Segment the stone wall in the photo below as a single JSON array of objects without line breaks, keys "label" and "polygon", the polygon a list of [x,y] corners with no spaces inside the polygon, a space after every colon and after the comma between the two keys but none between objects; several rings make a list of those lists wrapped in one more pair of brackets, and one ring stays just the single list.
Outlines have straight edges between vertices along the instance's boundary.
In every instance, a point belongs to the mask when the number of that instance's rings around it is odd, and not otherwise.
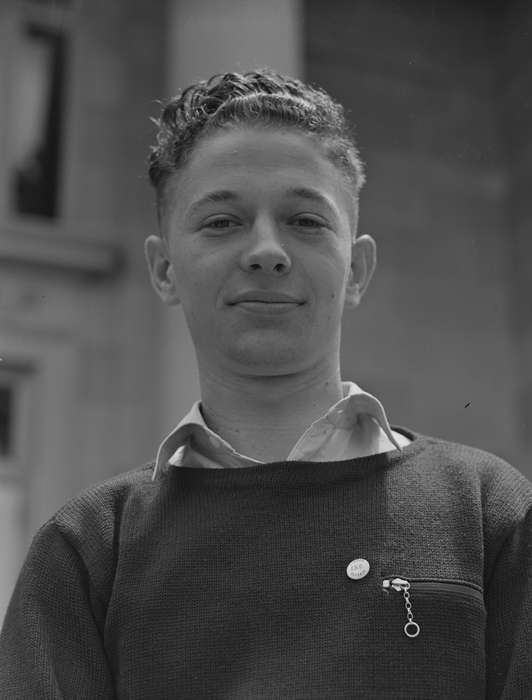
[{"label": "stone wall", "polygon": [[[145,162],[154,129],[148,118],[159,113],[155,100],[162,96],[165,71],[163,49],[165,6],[164,1],[118,0],[111,3],[101,1],[76,3],[70,23],[70,48],[60,218],[49,222],[19,217],[5,207],[0,212],[1,234],[15,231],[21,246],[31,238],[33,251],[44,258],[52,240],[63,241],[65,247],[94,243],[123,248],[124,264],[119,275],[97,278],[64,269],[52,259],[49,266],[27,259],[20,265],[3,264],[0,279],[0,334],[4,365],[18,361],[17,352],[31,359],[34,413],[33,429],[27,439],[29,454],[22,465],[27,483],[26,524],[28,536],[67,499],[86,486],[152,459],[160,437],[156,411],[162,382],[158,351],[160,340],[159,303],[150,286],[143,254],[143,240],[156,226],[153,199],[147,183]],[[2,26],[15,25],[18,6],[14,1],[0,16]],[[68,358],[69,368],[53,363],[62,353]],[[55,367],[53,378],[45,367]],[[2,108],[5,129],[7,111]],[[62,388],[68,383],[68,399]]]},{"label": "stone wall", "polygon": [[502,122],[507,150],[507,162],[510,175],[510,187],[508,200],[509,236],[509,262],[507,274],[511,289],[511,326],[516,345],[516,363],[519,379],[517,390],[518,422],[518,439],[523,448],[527,464],[532,466],[532,199],[530,186],[532,171],[532,10],[531,4],[521,0],[512,4],[512,10],[506,17],[504,29],[506,59],[500,74],[500,93],[503,109]]},{"label": "stone wall", "polygon": [[[523,330],[525,316],[530,319],[530,282],[517,292],[530,271],[524,233],[532,214],[524,183],[532,152],[529,147],[530,107],[522,104],[530,78],[530,38],[512,4],[365,0],[357,3],[306,1],[306,78],[330,91],[346,108],[354,124],[369,178],[361,200],[360,233],[372,234],[378,245],[377,271],[360,309],[344,316],[342,359],[343,374],[381,396],[393,423],[475,446],[500,454],[532,478],[523,420],[530,402],[530,324]],[[505,118],[517,122],[512,130],[513,155],[510,163]],[[521,31],[521,47],[510,38],[508,24]],[[500,79],[510,63],[511,82]],[[521,329],[521,341],[516,337],[516,323]]]}]

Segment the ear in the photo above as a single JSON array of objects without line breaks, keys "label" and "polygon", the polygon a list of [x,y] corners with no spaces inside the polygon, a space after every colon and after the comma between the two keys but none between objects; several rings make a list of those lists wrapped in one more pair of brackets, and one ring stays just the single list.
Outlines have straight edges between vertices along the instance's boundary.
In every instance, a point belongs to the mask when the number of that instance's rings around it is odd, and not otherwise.
[{"label": "ear", "polygon": [[177,293],[177,288],[175,274],[170,258],[167,241],[160,237],[155,235],[150,235],[145,241],[144,250],[152,284],[156,292],[165,304],[170,305],[175,305],[181,303]]},{"label": "ear", "polygon": [[364,235],[356,238],[352,245],[351,268],[346,288],[345,303],[345,308],[356,308],[359,304],[366,290],[373,275],[376,265],[376,243],[372,237],[368,235]]}]

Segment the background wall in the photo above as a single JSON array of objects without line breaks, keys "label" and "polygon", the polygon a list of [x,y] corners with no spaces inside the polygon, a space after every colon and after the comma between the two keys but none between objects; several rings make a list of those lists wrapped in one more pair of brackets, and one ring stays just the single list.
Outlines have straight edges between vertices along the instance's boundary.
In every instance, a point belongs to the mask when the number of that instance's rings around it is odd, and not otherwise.
[{"label": "background wall", "polygon": [[532,200],[530,194],[530,182],[532,170],[532,6],[524,0],[513,4],[507,13],[502,28],[504,51],[502,63],[503,69],[499,84],[499,108],[502,113],[502,122],[509,178],[509,188],[506,209],[508,213],[508,228],[502,235],[507,238],[510,252],[507,278],[510,288],[510,316],[513,341],[517,356],[517,365],[518,384],[516,393],[518,441],[520,452],[518,463],[528,477],[532,478]]},{"label": "background wall", "polygon": [[530,171],[530,10],[524,3],[398,2],[391,0],[322,3],[309,0],[306,6],[306,77],[327,89],[344,104],[354,122],[369,180],[362,195],[360,231],[376,237],[379,260],[376,275],[360,310],[344,317],[343,370],[380,396],[394,421],[443,438],[472,444],[504,456],[532,477],[530,390],[530,258],[526,232],[530,232],[530,200],[523,184]]},{"label": "background wall", "polygon": [[[153,133],[149,117],[158,112],[155,102],[163,93],[164,59],[162,49],[166,8],[163,2],[142,0],[50,3],[7,1],[0,3],[0,384],[17,385],[10,406],[2,405],[2,428],[9,429],[11,446],[0,458],[0,620],[23,558],[36,529],[68,499],[83,488],[151,459],[158,435],[160,307],[147,278],[142,247],[145,236],[154,229],[154,204],[145,176],[145,161]],[[62,32],[68,41],[58,211],[55,217],[20,214],[13,206],[13,149],[22,115],[16,111],[21,89],[18,59],[21,40],[30,24]],[[8,427],[4,408],[12,412]]]}]

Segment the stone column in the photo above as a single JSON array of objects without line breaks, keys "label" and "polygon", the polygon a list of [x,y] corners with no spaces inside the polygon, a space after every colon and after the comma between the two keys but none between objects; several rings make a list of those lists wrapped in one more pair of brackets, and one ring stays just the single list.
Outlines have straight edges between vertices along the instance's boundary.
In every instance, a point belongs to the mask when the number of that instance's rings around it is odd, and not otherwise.
[{"label": "stone column", "polygon": [[[200,79],[208,78],[213,74],[231,71],[245,72],[264,65],[299,78],[302,73],[302,8],[300,0],[228,0],[220,3],[215,0],[168,0],[167,34],[166,97],[176,94],[179,90]],[[170,430],[178,423],[194,401],[201,398],[194,351],[181,307],[171,307],[163,311],[162,354],[161,370],[162,386],[160,409],[161,431]]]}]

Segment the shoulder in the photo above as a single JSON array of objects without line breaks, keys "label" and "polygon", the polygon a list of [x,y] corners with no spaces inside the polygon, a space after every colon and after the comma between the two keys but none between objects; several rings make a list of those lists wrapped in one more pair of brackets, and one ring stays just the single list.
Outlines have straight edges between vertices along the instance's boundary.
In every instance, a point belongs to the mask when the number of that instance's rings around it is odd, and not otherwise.
[{"label": "shoulder", "polygon": [[433,436],[421,436],[424,440],[427,447],[425,458],[440,466],[454,471],[458,474],[474,475],[482,484],[491,488],[512,488],[523,493],[526,498],[532,498],[532,482],[516,467],[502,457],[483,449]]},{"label": "shoulder", "polygon": [[441,478],[451,482],[457,493],[474,495],[481,505],[484,513],[489,513],[510,528],[532,510],[532,483],[519,469],[500,456],[479,448],[437,437],[424,435],[411,431],[416,438],[420,438],[425,448],[417,455],[420,462],[419,469],[426,470],[436,485]]},{"label": "shoulder", "polygon": [[142,504],[154,496],[154,490],[151,479],[154,463],[150,462],[85,488],[62,505],[38,530],[35,539],[41,538],[45,535],[59,537],[82,557],[88,565],[93,557],[116,554],[117,543],[121,535],[124,522],[132,520],[142,509]]},{"label": "shoulder", "polygon": [[147,498],[153,498],[154,489],[150,488],[153,462],[112,477],[85,489],[69,500],[39,528],[33,537],[26,558],[23,571],[34,572],[45,566],[49,575],[64,574],[72,566],[73,570],[85,572],[101,599],[106,600],[110,594],[115,567],[121,544],[125,523],[135,523]]},{"label": "shoulder", "polygon": [[75,534],[76,530],[91,521],[98,522],[102,528],[109,521],[115,523],[131,502],[142,498],[151,491],[150,487],[154,463],[150,462],[113,476],[103,481],[92,485],[84,489],[70,499],[52,516],[48,522],[53,524],[61,530],[69,531]]}]

